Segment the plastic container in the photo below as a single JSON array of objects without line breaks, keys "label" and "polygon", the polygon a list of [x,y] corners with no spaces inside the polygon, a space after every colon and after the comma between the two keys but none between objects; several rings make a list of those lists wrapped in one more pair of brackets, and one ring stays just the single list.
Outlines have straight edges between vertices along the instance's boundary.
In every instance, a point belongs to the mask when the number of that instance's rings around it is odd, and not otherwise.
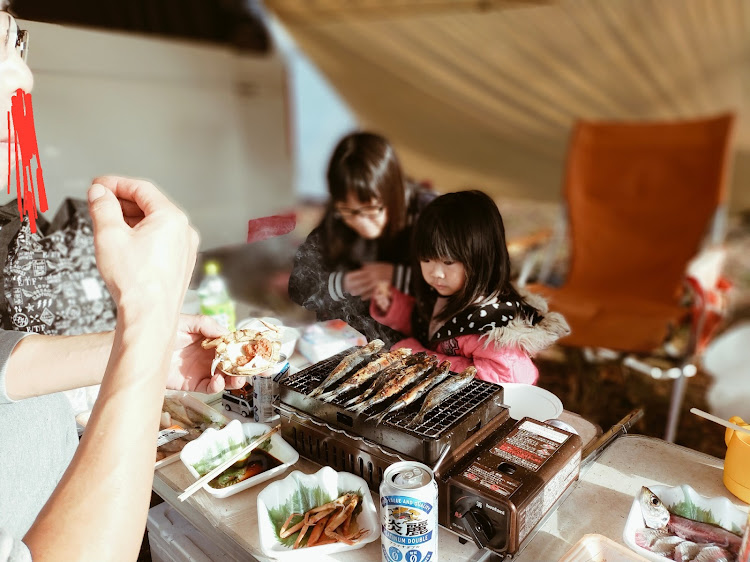
[{"label": "plastic container", "polygon": [[[647,560],[624,546],[602,535],[596,534],[586,534],[567,552],[559,560],[559,562],[645,562]],[[669,559],[664,558],[665,561]]]},{"label": "plastic container", "polygon": [[225,281],[219,274],[219,264],[215,261],[206,261],[204,268],[205,275],[198,288],[198,293],[200,301],[200,312],[213,318],[220,324],[232,332],[235,328],[235,305],[228,292]]},{"label": "plastic container", "polygon": [[146,525],[152,562],[227,562],[235,560],[220,549],[202,533],[194,527],[167,503],[163,502],[150,509]]},{"label": "plastic container", "polygon": [[298,351],[312,363],[316,363],[354,346],[362,346],[368,344],[365,336],[341,320],[330,320],[311,325],[304,330],[297,344]]}]

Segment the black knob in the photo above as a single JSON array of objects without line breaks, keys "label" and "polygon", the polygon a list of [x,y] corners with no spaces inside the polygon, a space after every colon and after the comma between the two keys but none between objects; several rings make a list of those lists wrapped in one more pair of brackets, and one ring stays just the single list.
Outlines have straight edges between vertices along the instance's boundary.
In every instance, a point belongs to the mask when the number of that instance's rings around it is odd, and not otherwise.
[{"label": "black knob", "polygon": [[464,513],[460,520],[464,527],[475,543],[478,548],[482,549],[486,547],[489,543],[494,534],[494,531],[490,519],[486,516],[482,510],[477,507],[472,507]]}]

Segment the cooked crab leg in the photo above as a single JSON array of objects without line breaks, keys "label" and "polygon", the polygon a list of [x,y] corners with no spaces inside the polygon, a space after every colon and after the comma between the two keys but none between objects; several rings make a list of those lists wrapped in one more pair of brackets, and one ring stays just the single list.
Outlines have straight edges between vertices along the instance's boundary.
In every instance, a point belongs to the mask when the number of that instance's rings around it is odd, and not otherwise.
[{"label": "cooked crab leg", "polygon": [[286,538],[301,529],[304,524],[304,518],[292,527],[288,529],[288,525],[292,522],[290,521],[296,516],[302,516],[305,514],[299,513],[291,513],[285,522],[282,526],[279,532],[279,536],[282,538]]},{"label": "cooked crab leg", "polygon": [[330,516],[330,514],[316,523],[311,533],[307,543],[308,546],[312,546],[316,545],[319,541],[322,535],[326,525]]}]

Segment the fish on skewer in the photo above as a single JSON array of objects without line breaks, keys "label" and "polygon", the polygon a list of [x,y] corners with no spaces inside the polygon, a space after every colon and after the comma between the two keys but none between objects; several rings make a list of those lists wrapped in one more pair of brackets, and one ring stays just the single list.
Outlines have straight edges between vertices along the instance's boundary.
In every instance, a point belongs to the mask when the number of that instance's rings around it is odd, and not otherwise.
[{"label": "fish on skewer", "polygon": [[385,410],[381,414],[377,414],[367,419],[375,418],[376,425],[379,425],[388,414],[398,411],[408,406],[416,401],[428,392],[435,386],[443,381],[449,376],[451,364],[447,359],[438,365],[431,373],[415,386],[402,395]]},{"label": "fish on skewer", "polygon": [[424,419],[426,414],[442,403],[448,398],[471,384],[477,372],[475,367],[469,366],[459,374],[451,377],[441,383],[430,391],[427,395],[421,408],[416,416],[406,427],[417,427]]},{"label": "fish on skewer", "polygon": [[373,406],[400,394],[405,389],[411,385],[419,381],[433,368],[437,365],[437,360],[430,356],[429,358],[406,369],[398,376],[384,385],[384,387],[369,399],[354,406],[347,409],[358,413],[364,411]]},{"label": "fish on skewer", "polygon": [[344,393],[361,386],[376,376],[383,370],[398,362],[411,354],[411,349],[407,348],[401,348],[384,354],[367,364],[350,377],[341,385],[335,389],[318,396],[319,400],[330,401]]},{"label": "fish on skewer", "polygon": [[421,351],[406,357],[402,360],[381,371],[373,383],[361,394],[355,396],[343,404],[345,408],[360,403],[364,401],[380,390],[386,383],[399,375],[404,368],[414,365],[423,360],[427,357],[427,352]]},{"label": "fish on skewer", "polygon": [[379,339],[374,339],[366,345],[356,350],[344,357],[338,365],[333,370],[313,391],[308,394],[312,397],[320,395],[329,387],[336,383],[351,371],[359,361],[376,353],[382,349],[384,345],[383,341]]}]

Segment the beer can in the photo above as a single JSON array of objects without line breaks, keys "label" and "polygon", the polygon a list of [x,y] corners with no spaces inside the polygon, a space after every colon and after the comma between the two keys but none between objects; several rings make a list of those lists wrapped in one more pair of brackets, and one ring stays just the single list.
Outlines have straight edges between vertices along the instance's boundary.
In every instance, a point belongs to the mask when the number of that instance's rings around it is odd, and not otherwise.
[{"label": "beer can", "polygon": [[383,562],[437,562],[438,556],[438,488],[431,468],[417,462],[406,461],[392,464],[385,470],[380,488],[381,548]]},{"label": "beer can", "polygon": [[282,354],[279,361],[272,367],[260,374],[254,375],[252,380],[253,392],[253,412],[254,420],[259,423],[272,423],[276,421],[280,418],[274,407],[274,403],[277,403],[279,398],[279,382],[289,369],[289,363],[286,357]]}]

